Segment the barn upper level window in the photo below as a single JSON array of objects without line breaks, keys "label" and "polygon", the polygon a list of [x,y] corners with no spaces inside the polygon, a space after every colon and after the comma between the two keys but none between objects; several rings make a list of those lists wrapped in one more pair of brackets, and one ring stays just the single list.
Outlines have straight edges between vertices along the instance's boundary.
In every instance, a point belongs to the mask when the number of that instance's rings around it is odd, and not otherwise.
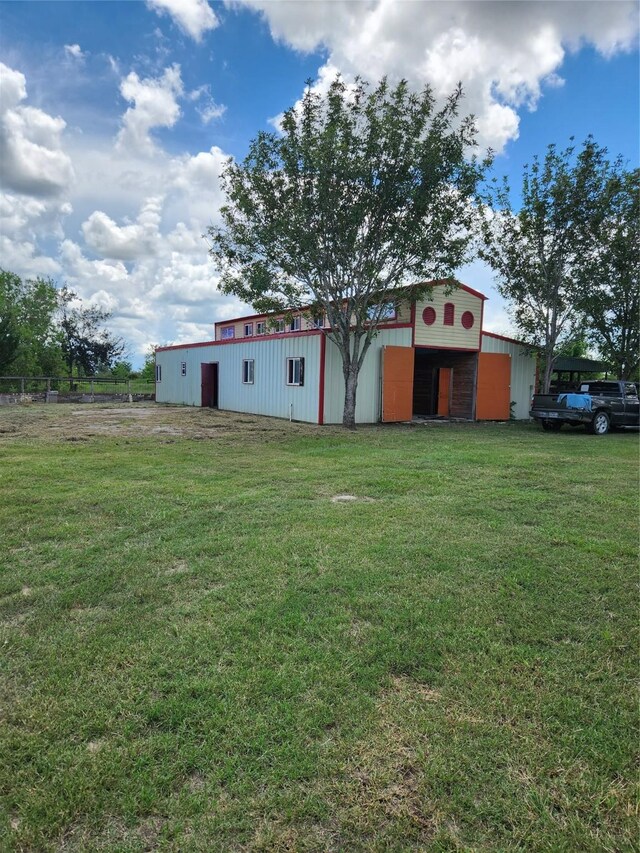
[{"label": "barn upper level window", "polygon": [[446,302],[444,306],[444,325],[450,326],[454,326],[454,310],[455,312],[454,304],[450,302]]},{"label": "barn upper level window", "polygon": [[244,336],[247,337],[253,336],[253,323],[248,323],[244,324]]},{"label": "barn upper level window", "polygon": [[301,319],[299,314],[291,319],[288,325],[288,331],[293,332],[300,331],[301,325]]},{"label": "barn upper level window", "polygon": [[257,321],[256,324],[256,335],[261,335],[265,334],[265,322],[263,321]]},{"label": "barn upper level window", "polygon": [[222,328],[221,333],[221,339],[225,340],[229,339],[233,339],[235,336],[235,327],[230,326],[228,327]]}]

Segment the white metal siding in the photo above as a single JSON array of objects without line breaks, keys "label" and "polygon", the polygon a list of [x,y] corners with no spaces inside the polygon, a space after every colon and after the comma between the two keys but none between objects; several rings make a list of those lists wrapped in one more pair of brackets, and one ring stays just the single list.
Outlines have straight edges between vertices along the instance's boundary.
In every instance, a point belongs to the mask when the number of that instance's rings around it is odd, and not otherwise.
[{"label": "white metal siding", "polygon": [[[248,338],[237,343],[175,349],[157,352],[156,363],[162,367],[162,381],[156,385],[156,400],[163,402],[201,406],[201,362],[218,362],[218,403],[220,409],[265,415],[318,423],[320,358],[320,335],[303,335],[293,337]],[[286,381],[286,358],[301,357],[305,359],[303,386],[287,386]],[[254,384],[242,383],[242,362],[246,359],[254,359]],[[187,362],[187,377],[180,376],[181,361]]]},{"label": "white metal siding", "polygon": [[[388,330],[381,330],[370,346],[360,372],[356,400],[356,423],[374,423],[380,420],[381,382],[381,360],[380,351],[383,346],[390,345],[411,347],[412,328],[397,328]],[[341,355],[336,345],[326,340],[324,423],[342,423],[344,403],[344,381]]]},{"label": "white metal siding", "polygon": [[514,415],[516,419],[528,419],[531,398],[534,389],[536,370],[536,359],[524,345],[501,339],[482,333],[481,352],[504,353],[511,355],[511,388],[510,395],[511,401],[515,402]]},{"label": "white metal siding", "polygon": [[[216,360],[213,355],[216,347],[210,346],[183,348],[156,352],[156,363],[161,369],[161,381],[156,383],[156,401],[161,402],[197,406],[201,406],[201,362],[210,362]],[[181,362],[186,362],[187,369],[186,376],[181,375]]]}]

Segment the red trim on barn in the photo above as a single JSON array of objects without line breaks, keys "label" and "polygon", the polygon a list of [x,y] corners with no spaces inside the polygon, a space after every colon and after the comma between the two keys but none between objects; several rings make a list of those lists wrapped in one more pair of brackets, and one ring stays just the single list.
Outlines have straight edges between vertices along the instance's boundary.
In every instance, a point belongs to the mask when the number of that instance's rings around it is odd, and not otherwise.
[{"label": "red trim on barn", "polygon": [[182,344],[166,346],[160,346],[156,348],[156,352],[174,350],[195,348],[208,346],[215,345],[218,341],[212,340],[214,341],[209,341],[193,343]]},{"label": "red trim on barn", "polygon": [[321,338],[320,347],[320,360],[319,383],[319,396],[318,419],[318,425],[324,425],[324,405],[325,383],[325,366],[326,344],[326,335],[323,334]]},{"label": "red trim on barn", "polygon": [[288,333],[276,333],[264,336],[244,337],[226,340],[216,340],[212,341],[187,344],[182,344],[157,348],[157,351],[162,351],[180,349],[185,349],[208,346],[223,346],[253,342],[255,343],[286,338],[294,338],[306,336],[322,335],[322,331],[318,329],[311,329],[298,332]]}]

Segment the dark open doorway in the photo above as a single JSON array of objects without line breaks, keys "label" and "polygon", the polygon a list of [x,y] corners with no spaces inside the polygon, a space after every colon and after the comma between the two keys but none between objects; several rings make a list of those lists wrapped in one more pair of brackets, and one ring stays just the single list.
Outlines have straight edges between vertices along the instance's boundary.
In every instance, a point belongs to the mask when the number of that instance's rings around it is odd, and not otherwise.
[{"label": "dark open doorway", "polygon": [[202,407],[218,408],[218,363],[201,363],[201,403]]},{"label": "dark open doorway", "polygon": [[477,370],[477,352],[415,348],[413,401],[413,411],[415,415],[423,417],[448,417],[473,419],[475,415],[475,401]]}]

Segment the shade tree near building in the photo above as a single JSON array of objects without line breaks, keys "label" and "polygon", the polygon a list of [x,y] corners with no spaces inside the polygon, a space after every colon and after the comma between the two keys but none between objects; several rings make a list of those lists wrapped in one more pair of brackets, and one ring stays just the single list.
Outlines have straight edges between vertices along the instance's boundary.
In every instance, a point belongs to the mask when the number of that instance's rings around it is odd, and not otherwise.
[{"label": "shade tree near building", "polygon": [[589,218],[577,267],[578,291],[578,304],[585,316],[588,339],[611,366],[619,379],[637,378],[640,358],[640,170],[627,171],[618,159],[611,167],[599,203],[600,210]]},{"label": "shade tree near building", "polygon": [[359,79],[349,86],[338,75],[323,95],[308,85],[300,103],[284,113],[279,132],[257,134],[243,162],[227,161],[221,178],[227,201],[221,212],[222,225],[209,228],[210,252],[220,277],[220,289],[252,304],[257,312],[284,311],[309,306],[312,314],[324,314],[329,324],[325,334],[340,350],[345,389],[343,425],[354,427],[358,375],[378,325],[406,293],[400,286],[416,285],[415,295],[427,288],[425,281],[450,277],[468,257],[474,212],[472,202],[486,163],[471,156],[477,139],[474,119],[460,115],[463,93],[459,87],[440,105],[429,87],[415,93],[404,80],[393,87],[384,79],[374,87]]},{"label": "shade tree near building", "polygon": [[[555,361],[567,344],[585,335],[597,345],[603,357],[616,363],[619,372],[627,369],[630,348],[637,345],[637,186],[633,200],[633,174],[626,173],[621,160],[609,161],[606,150],[589,137],[577,153],[573,143],[561,151],[551,144],[542,161],[537,156],[524,168],[519,209],[513,210],[510,188],[505,178],[501,185],[495,181],[484,195],[482,211],[482,240],[478,254],[495,270],[498,290],[510,305],[513,319],[524,340],[540,350],[543,360],[541,391],[548,392]],[[631,238],[635,203],[635,245]]]}]

